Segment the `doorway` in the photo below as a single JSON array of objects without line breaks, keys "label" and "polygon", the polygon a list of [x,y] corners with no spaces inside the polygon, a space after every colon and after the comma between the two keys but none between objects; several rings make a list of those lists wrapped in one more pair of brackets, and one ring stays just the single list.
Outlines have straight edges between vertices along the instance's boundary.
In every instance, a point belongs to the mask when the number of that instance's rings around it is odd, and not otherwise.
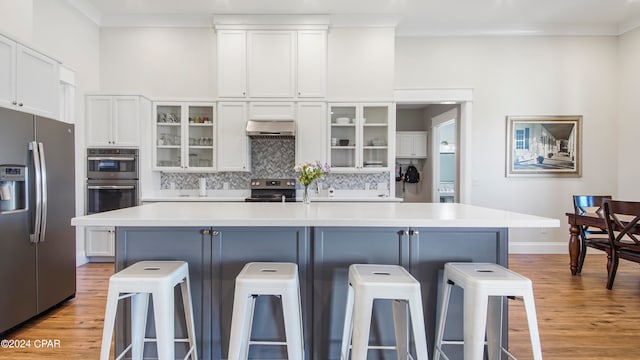
[{"label": "doorway", "polygon": [[[434,202],[440,202],[439,193],[434,194],[439,184],[439,174],[436,181],[434,171],[435,163],[440,163],[440,144],[443,140],[437,140],[434,135],[435,131],[432,127],[432,119],[453,109],[458,109],[455,118],[455,154],[443,156],[455,159],[445,161],[445,163],[454,163],[454,188],[453,201],[461,203],[471,203],[471,191],[472,185],[471,162],[472,158],[470,142],[471,138],[472,108],[473,90],[468,88],[451,89],[395,89],[394,94],[397,109],[410,108],[421,108],[424,112],[425,129],[428,133],[428,151],[423,176],[425,189],[427,194],[419,201]],[[402,119],[397,111],[396,122],[396,129],[401,131]],[[396,194],[400,196],[398,189],[402,184],[396,182]],[[438,147],[433,149],[437,142]],[[443,147],[444,153],[448,152]],[[447,120],[441,120],[442,124]],[[446,117],[451,115],[442,115]]]},{"label": "doorway", "polygon": [[433,158],[432,175],[432,202],[449,203],[458,202],[458,187],[459,181],[458,176],[457,145],[459,141],[457,121],[458,115],[458,109],[452,109],[432,118],[431,123],[433,136],[432,149]]},{"label": "doorway", "polygon": [[[458,122],[460,110],[460,104],[397,104],[396,109],[396,170],[397,174],[396,179],[401,178],[396,187],[396,196],[402,198],[406,202],[457,202],[459,198],[458,194],[459,174],[459,163],[456,149],[459,142]],[[411,164],[417,168],[420,174],[420,180],[416,183],[406,182],[406,176],[403,180],[401,176]],[[412,149],[412,156],[406,156],[408,143],[423,149]],[[415,141],[422,136],[425,141]]]}]

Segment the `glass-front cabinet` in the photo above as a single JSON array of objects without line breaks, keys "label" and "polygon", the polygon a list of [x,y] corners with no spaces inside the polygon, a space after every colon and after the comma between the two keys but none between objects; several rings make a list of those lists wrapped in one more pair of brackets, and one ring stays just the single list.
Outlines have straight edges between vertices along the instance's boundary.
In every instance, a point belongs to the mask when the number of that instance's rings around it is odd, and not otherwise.
[{"label": "glass-front cabinet", "polygon": [[332,170],[338,171],[343,170],[352,171],[357,169],[366,172],[388,171],[390,162],[390,151],[389,136],[393,122],[391,121],[392,105],[387,103],[371,104],[330,104],[329,119],[329,137],[330,141],[329,148],[329,160]]},{"label": "glass-front cabinet", "polygon": [[215,126],[215,107],[214,103],[155,102],[153,118],[155,122],[154,131],[154,142],[155,146],[154,157],[154,170],[171,171],[215,171],[215,159],[216,135]]}]

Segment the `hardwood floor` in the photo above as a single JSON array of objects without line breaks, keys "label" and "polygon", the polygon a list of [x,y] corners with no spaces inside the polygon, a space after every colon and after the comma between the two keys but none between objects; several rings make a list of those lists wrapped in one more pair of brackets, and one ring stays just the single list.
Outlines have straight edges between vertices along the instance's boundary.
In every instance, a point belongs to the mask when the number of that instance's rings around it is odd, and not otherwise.
[{"label": "hardwood floor", "polygon": [[[510,255],[510,268],[533,280],[544,359],[640,359],[637,339],[640,334],[640,274],[637,264],[621,260],[613,291],[606,290],[606,256],[599,254],[588,254],[582,275],[573,277],[568,270],[568,255]],[[90,264],[78,268],[77,274],[78,284],[77,297],[39,319],[34,320],[11,332],[3,335],[1,339],[22,339],[31,341],[31,348],[13,349],[0,348],[0,359],[98,359],[108,277],[113,271],[113,264]],[[522,302],[510,301],[510,347],[518,359],[531,359],[529,340]],[[53,346],[36,348],[36,340],[59,340],[59,346]]]}]

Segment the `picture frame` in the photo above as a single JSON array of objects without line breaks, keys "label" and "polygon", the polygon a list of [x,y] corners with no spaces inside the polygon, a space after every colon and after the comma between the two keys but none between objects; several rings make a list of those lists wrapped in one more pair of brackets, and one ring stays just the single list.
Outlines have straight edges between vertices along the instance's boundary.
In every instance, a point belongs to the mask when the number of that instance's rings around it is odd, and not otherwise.
[{"label": "picture frame", "polygon": [[581,145],[582,139],[581,128],[582,116],[506,116],[507,129],[506,142],[506,177],[581,177]]}]

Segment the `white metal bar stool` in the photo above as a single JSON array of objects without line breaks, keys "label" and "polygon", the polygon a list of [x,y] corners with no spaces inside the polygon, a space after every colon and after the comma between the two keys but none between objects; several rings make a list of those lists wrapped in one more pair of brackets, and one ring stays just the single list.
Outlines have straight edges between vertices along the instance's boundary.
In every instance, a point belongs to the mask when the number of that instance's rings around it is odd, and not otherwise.
[{"label": "white metal bar stool", "polygon": [[[442,350],[442,344],[464,344],[464,360],[483,360],[486,330],[489,360],[500,359],[503,352],[515,360],[513,355],[502,347],[502,313],[503,297],[522,297],[524,301],[534,359],[542,360],[542,356],[531,280],[499,265],[490,263],[446,263],[444,269],[441,302],[437,320],[434,353],[434,360],[439,360],[441,355],[448,359]],[[443,336],[451,290],[454,285],[461,287],[464,291],[463,309],[464,313],[464,341],[449,341],[443,340]]]},{"label": "white metal bar stool", "polygon": [[[364,360],[367,356],[368,349],[395,349],[399,360],[413,358],[409,351],[408,323],[409,313],[416,350],[417,360],[423,360],[428,358],[420,285],[418,281],[402,267],[394,265],[352,264],[349,268],[349,283],[341,350],[341,360],[348,360],[350,349],[353,360]],[[388,299],[393,300],[393,311],[396,346],[368,346],[373,303],[375,299]]]},{"label": "white metal bar stool", "polygon": [[[304,348],[300,294],[297,265],[293,263],[253,262],[246,264],[236,278],[228,359],[233,360],[248,359],[249,345],[273,345],[286,346],[288,359],[293,360],[304,360]],[[251,341],[251,331],[256,299],[259,295],[277,296],[281,298],[286,340],[282,342],[266,341]]]},{"label": "white metal bar stool", "polygon": [[[155,341],[157,345],[158,359],[175,359],[175,342],[189,342],[189,349],[184,359],[190,358],[196,360],[197,354],[188,269],[188,263],[181,261],[140,261],[111,276],[109,282],[101,349],[100,360],[108,360],[118,303],[122,299],[131,298],[131,331],[132,343],[123,350],[115,359],[121,359],[131,349],[133,359],[143,359],[144,342],[150,342]],[[174,289],[179,283],[181,287],[182,299],[185,315],[188,338],[184,339],[174,339]],[[156,335],[155,339],[145,338],[145,333],[148,307],[149,295],[153,296],[153,304]]]}]

